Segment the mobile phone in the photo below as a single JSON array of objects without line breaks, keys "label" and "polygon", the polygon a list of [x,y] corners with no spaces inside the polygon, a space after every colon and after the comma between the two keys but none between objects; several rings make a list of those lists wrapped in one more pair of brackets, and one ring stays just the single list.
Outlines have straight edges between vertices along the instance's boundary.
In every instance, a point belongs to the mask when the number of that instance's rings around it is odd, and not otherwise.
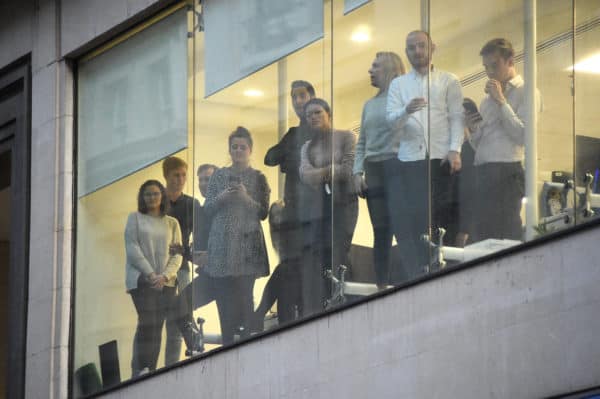
[{"label": "mobile phone", "polygon": [[465,98],[463,101],[463,107],[465,111],[465,114],[469,117],[471,117],[475,116],[475,119],[474,117],[475,122],[479,122],[483,120],[479,112],[476,104],[473,100],[469,98]]},{"label": "mobile phone", "polygon": [[471,114],[475,114],[479,113],[476,103],[471,99],[466,97],[463,101],[463,107],[467,113]]}]

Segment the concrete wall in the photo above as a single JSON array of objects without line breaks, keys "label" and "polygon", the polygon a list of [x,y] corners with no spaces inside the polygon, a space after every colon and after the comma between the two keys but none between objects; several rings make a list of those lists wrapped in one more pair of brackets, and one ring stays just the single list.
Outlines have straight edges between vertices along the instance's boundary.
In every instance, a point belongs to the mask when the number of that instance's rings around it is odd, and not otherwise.
[{"label": "concrete wall", "polygon": [[0,3],[0,50],[0,68],[29,53],[33,48],[34,24],[33,20],[34,12],[34,4],[33,0],[25,0],[21,1],[4,1]]},{"label": "concrete wall", "polygon": [[68,54],[83,46],[142,13],[165,4],[174,2],[172,0],[61,0],[61,37],[60,42],[63,55]]},{"label": "concrete wall", "polygon": [[114,392],[104,397],[127,399],[176,396],[182,398],[287,398],[361,398],[459,398],[463,399],[502,398],[539,398],[600,385],[600,317],[600,261],[594,248],[600,236],[600,230],[596,229],[412,287],[348,310],[198,361]]}]

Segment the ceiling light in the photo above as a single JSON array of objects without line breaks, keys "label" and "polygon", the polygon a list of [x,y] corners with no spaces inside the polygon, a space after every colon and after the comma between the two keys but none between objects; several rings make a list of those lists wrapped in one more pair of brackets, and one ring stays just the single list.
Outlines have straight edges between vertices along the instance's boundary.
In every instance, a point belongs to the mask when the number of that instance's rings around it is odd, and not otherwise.
[{"label": "ceiling light", "polygon": [[244,96],[249,97],[259,97],[263,96],[263,92],[259,90],[255,89],[248,89],[243,92]]},{"label": "ceiling light", "polygon": [[368,28],[364,26],[361,26],[354,30],[354,31],[351,36],[351,40],[355,42],[362,43],[366,42],[370,40],[370,32]]},{"label": "ceiling light", "polygon": [[565,70],[570,72],[574,68],[576,72],[591,73],[596,74],[600,74],[600,53],[597,53],[582,60],[574,65],[574,67],[569,67]]}]

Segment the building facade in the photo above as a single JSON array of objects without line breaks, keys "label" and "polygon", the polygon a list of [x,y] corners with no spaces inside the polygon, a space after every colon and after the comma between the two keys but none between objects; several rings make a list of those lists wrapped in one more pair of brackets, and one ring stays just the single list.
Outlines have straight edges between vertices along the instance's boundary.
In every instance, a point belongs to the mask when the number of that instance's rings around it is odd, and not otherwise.
[{"label": "building facade", "polygon": [[[597,251],[600,154],[598,125],[600,4],[592,0],[504,1],[378,0],[183,1],[8,1],[0,5],[0,241],[5,287],[4,388],[9,398],[132,397],[280,398],[333,397],[589,398],[600,386],[600,343],[597,337],[600,271]],[[167,186],[160,196],[182,210],[166,244],[153,236],[167,218],[153,215],[147,183]],[[508,193],[518,191],[517,236],[501,232]],[[203,349],[186,354],[186,320],[202,318]],[[514,52],[506,55],[493,49],[491,64],[483,45],[496,38],[506,38]],[[471,127],[463,98],[471,98],[478,108],[481,124]],[[519,171],[507,180],[495,171],[509,163]],[[387,85],[397,81],[399,104],[391,105]],[[159,325],[159,335],[148,339],[147,314]],[[161,296],[149,310],[139,306],[157,291]],[[204,164],[217,166],[203,188]],[[361,181],[369,187],[366,200],[356,195]],[[500,133],[506,135],[479,147],[480,139]],[[190,196],[187,208],[175,201],[182,192]],[[496,80],[506,101],[491,94]],[[462,146],[462,171],[453,163]],[[144,282],[162,289],[141,292]],[[168,244],[183,244],[183,253],[169,248]],[[414,97],[425,105],[410,110]],[[183,162],[168,166],[173,156]]]}]

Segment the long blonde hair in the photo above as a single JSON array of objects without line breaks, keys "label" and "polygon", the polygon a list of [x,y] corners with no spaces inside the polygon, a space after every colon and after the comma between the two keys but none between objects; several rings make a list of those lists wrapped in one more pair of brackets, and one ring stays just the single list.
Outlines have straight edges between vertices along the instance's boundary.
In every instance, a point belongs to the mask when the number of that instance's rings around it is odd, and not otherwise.
[{"label": "long blonde hair", "polygon": [[376,53],[376,58],[379,58],[381,60],[384,70],[384,83],[383,87],[380,87],[380,93],[387,91],[389,85],[394,78],[398,76],[402,75],[406,73],[406,69],[402,60],[399,55],[394,52],[388,51],[382,51]]}]

